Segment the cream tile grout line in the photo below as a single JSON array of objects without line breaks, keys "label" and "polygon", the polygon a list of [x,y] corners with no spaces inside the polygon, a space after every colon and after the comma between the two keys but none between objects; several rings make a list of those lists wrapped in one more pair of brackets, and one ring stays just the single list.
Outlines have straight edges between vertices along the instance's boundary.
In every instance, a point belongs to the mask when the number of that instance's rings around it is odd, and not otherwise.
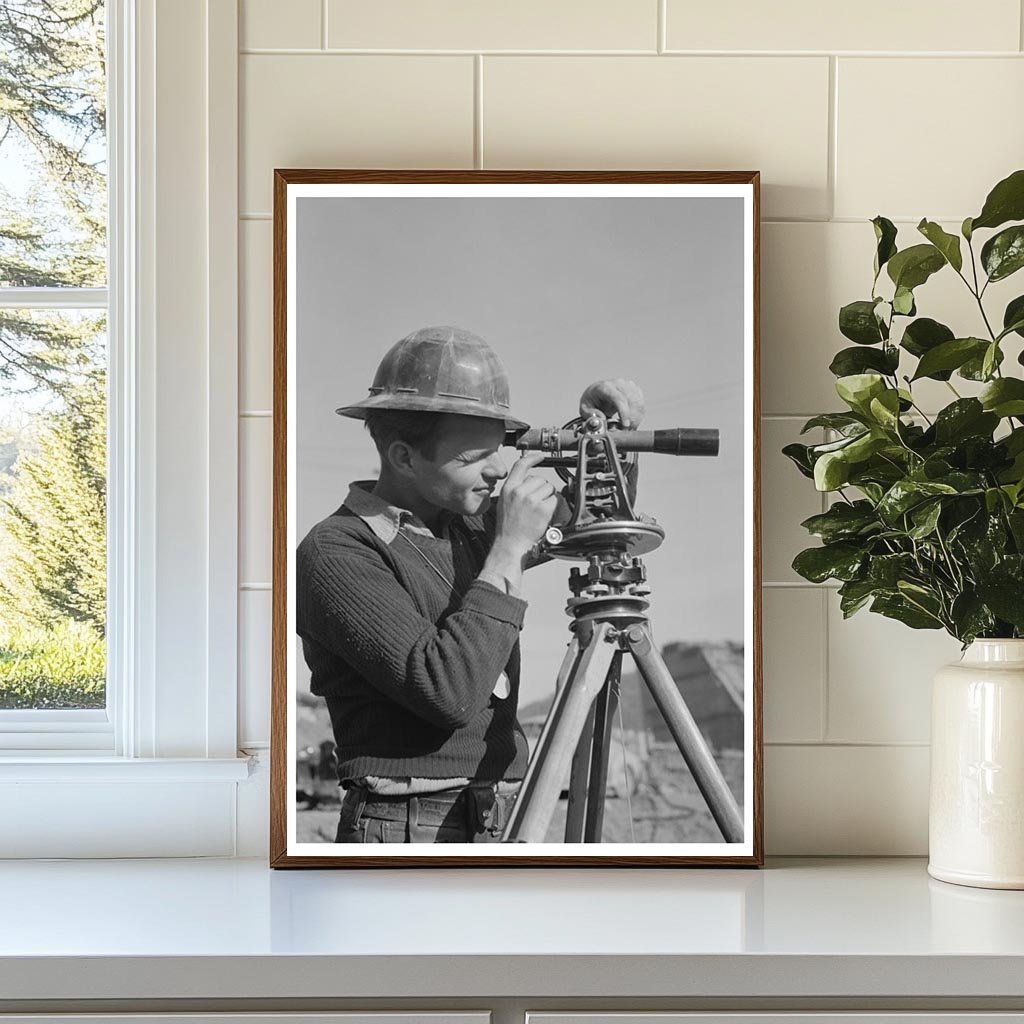
[{"label": "cream tile grout line", "polygon": [[484,84],[484,57],[478,54],[474,56],[474,167],[481,170],[484,165],[484,135],[483,108],[484,98],[483,94]]},{"label": "cream tile grout line", "polygon": [[[780,225],[838,224],[854,224],[867,225],[870,221],[870,216],[866,215],[862,217],[851,217],[847,216],[831,217],[818,217],[814,216],[802,217],[778,217],[762,216],[761,224]],[[256,211],[239,213],[239,221],[267,221],[272,220],[272,213]],[[896,225],[908,225],[915,226],[920,221],[920,217],[904,216],[906,217],[895,216],[888,218]],[[960,220],[954,216],[940,217],[936,219],[941,223],[959,224]]]},{"label": "cream tile grout line", "polygon": [[328,32],[328,12],[329,0],[321,0],[321,50],[326,51],[328,47],[328,41],[329,37]]},{"label": "cream tile grout line", "polygon": [[799,50],[675,50],[660,52],[656,49],[521,49],[513,50],[493,49],[351,48],[298,48],[242,47],[238,52],[243,55],[410,56],[476,56],[532,57],[537,56],[566,57],[620,57],[624,56],[645,57],[667,57],[762,58],[766,60],[793,58],[827,58],[831,57],[888,60],[951,58],[974,60],[1020,58],[1021,50],[989,51],[893,51],[881,53],[877,51]]},{"label": "cream tile grout line", "polygon": [[828,104],[827,171],[827,184],[829,220],[833,220],[835,211],[838,151],[838,58],[832,55],[829,59],[828,92]]},{"label": "cream tile grout line", "polygon": [[771,747],[830,748],[926,748],[931,745],[925,741],[862,741],[840,740],[824,743],[812,741],[789,741],[783,740],[769,741],[765,740],[764,747]]},{"label": "cream tile grout line", "polygon": [[1024,52],[1024,0],[1022,0],[1019,15],[1019,47],[1022,52]]},{"label": "cream tile grout line", "polygon": [[664,54],[667,48],[667,0],[657,0],[657,51],[659,55]]},{"label": "cream tile grout line", "polygon": [[821,665],[820,690],[820,710],[819,733],[821,743],[826,743],[829,730],[829,701],[830,695],[829,684],[829,628],[828,611],[829,589],[823,587],[821,595],[822,630],[821,649],[822,660]]},{"label": "cream tile grout line", "polygon": [[[823,588],[821,599],[822,603],[821,663],[821,709],[820,734],[822,743],[828,742],[831,725],[830,708],[830,630],[828,602],[830,598],[829,589],[838,589],[838,581],[831,581],[837,584],[836,588]],[[826,492],[822,492],[819,497],[821,513],[827,511],[828,505]],[[825,440],[831,440],[833,432],[827,429],[824,433]]]}]

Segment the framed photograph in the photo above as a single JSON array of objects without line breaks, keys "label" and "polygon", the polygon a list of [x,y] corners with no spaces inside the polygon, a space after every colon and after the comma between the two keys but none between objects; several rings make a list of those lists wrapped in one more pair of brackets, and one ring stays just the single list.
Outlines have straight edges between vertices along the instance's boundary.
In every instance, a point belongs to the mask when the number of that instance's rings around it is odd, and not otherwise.
[{"label": "framed photograph", "polygon": [[306,170],[274,172],[274,407],[271,865],[276,867],[761,865],[762,861],[762,735],[760,613],[758,338],[758,172],[553,172]]}]

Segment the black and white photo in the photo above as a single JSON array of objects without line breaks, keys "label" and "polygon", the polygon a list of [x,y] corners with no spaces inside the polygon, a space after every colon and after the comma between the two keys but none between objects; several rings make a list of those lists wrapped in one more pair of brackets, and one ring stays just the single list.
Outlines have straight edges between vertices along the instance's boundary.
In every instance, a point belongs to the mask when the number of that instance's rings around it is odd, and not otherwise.
[{"label": "black and white photo", "polygon": [[761,853],[756,381],[757,175],[278,171],[275,217],[275,568],[272,864],[283,865],[760,863]]}]

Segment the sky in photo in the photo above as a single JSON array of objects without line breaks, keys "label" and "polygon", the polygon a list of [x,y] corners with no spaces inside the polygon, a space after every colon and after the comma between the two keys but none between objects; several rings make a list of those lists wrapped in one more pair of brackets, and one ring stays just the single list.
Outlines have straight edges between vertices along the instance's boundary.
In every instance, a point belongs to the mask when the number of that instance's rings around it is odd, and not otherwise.
[{"label": "sky in photo", "polygon": [[[510,376],[512,413],[535,426],[558,426],[577,415],[579,396],[587,384],[604,378],[629,377],[641,385],[648,405],[644,427],[715,427],[721,432],[721,453],[716,459],[641,455],[637,510],[654,516],[667,533],[664,544],[645,558],[652,594],[651,622],[657,642],[743,639],[743,508],[743,206],[739,198],[314,198],[297,202],[297,538],[342,503],[350,480],[376,477],[376,450],[360,422],[335,415],[335,408],[362,400],[386,349],[418,327],[450,323],[481,335],[499,354]],[[569,562],[557,561],[532,569],[524,579],[529,606],[522,641],[521,705],[550,695],[569,634],[565,608]],[[300,689],[309,684],[299,648]]]}]

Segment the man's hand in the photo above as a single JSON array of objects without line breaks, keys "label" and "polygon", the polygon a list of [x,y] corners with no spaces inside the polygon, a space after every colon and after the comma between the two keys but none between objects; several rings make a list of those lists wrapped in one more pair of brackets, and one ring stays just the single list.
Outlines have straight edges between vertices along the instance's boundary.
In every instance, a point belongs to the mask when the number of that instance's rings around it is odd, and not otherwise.
[{"label": "man's hand", "polygon": [[608,419],[617,414],[622,429],[634,430],[639,427],[645,412],[645,404],[643,394],[638,385],[631,380],[618,379],[595,382],[584,391],[579,404],[580,416],[587,416],[598,410]]},{"label": "man's hand", "polygon": [[532,451],[525,454],[515,462],[503,484],[496,511],[496,529],[495,546],[504,546],[521,555],[525,554],[541,537],[549,525],[557,503],[555,488],[548,480],[529,471],[546,457],[544,452]]}]

